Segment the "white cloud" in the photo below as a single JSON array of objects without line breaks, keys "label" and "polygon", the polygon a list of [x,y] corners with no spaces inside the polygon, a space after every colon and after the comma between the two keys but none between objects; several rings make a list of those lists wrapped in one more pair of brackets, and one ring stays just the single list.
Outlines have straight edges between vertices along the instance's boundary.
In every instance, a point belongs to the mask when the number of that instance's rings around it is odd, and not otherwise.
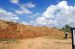
[{"label": "white cloud", "polygon": [[30,25],[30,24],[24,21],[21,23],[25,25]]},{"label": "white cloud", "polygon": [[53,18],[54,17],[54,13],[56,9],[55,6],[56,5],[52,5],[48,7],[47,10],[41,15],[44,16],[46,18]]},{"label": "white cloud", "polygon": [[16,13],[21,15],[24,14],[32,14],[32,12],[30,10],[23,6],[20,6],[21,10],[17,10],[15,11]]},{"label": "white cloud", "polygon": [[47,10],[43,12],[40,18],[39,16],[35,21],[30,22],[34,24],[32,25],[41,25],[53,27],[62,27],[67,24],[73,27],[75,27],[75,22],[74,24],[75,17],[75,13],[74,15],[75,11],[75,6],[69,6],[67,3],[67,1],[62,1],[60,2],[56,5],[51,5],[46,9]]},{"label": "white cloud", "polygon": [[11,3],[18,4],[19,0],[10,0]]},{"label": "white cloud", "polygon": [[47,24],[47,20],[43,17],[39,17],[36,19],[36,23],[40,24],[41,26],[42,24],[45,25]]},{"label": "white cloud", "polygon": [[67,8],[68,7],[67,2],[68,1],[63,1],[58,4],[57,5],[58,7],[63,8]]},{"label": "white cloud", "polygon": [[36,5],[31,2],[30,2],[26,4],[22,4],[18,3],[21,1],[19,0],[10,0],[11,3],[16,4],[20,7],[20,10],[17,10],[14,12],[21,15],[26,14],[32,14],[32,12],[27,8],[32,8],[36,6]]},{"label": "white cloud", "polygon": [[32,16],[37,16],[41,14],[38,12]]},{"label": "white cloud", "polygon": [[15,22],[19,20],[19,16],[18,18],[17,15],[13,13],[9,12],[8,12],[5,10],[1,8],[0,9],[0,19],[2,20],[11,21]]},{"label": "white cloud", "polygon": [[36,5],[31,2],[30,3],[24,4],[22,5],[25,6],[28,8],[32,8],[36,6]]}]

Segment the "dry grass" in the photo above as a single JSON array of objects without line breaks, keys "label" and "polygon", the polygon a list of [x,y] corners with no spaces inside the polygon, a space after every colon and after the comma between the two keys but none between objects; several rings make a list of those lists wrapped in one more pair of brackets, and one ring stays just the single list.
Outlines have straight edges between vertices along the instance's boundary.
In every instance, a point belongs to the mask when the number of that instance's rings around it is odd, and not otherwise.
[{"label": "dry grass", "polygon": [[[64,32],[59,30],[60,29],[54,28],[50,28],[46,27],[42,26],[44,27],[38,26],[39,27],[35,26],[29,26],[16,23],[8,22],[4,21],[0,21],[0,49],[64,49],[62,48],[67,49],[72,49],[71,44],[72,46],[71,35],[71,34],[68,35],[68,39],[66,41],[64,38]],[[14,40],[14,39],[18,39],[19,40]]]},{"label": "dry grass", "polygon": [[[64,32],[59,30],[60,29],[54,28],[49,28],[45,26],[33,26],[20,24],[11,22],[1,21],[0,22],[0,39],[3,38],[10,38],[14,39],[15,38],[19,39],[32,38],[43,36],[48,36],[53,38],[60,39],[64,38]],[[69,36],[70,38],[70,35]]]},{"label": "dry grass", "polygon": [[3,43],[1,44],[0,42],[0,49],[4,49],[2,48],[7,49],[64,49],[62,48],[67,49],[72,49],[72,45],[71,47],[72,44],[71,39],[64,40],[52,39],[51,39],[39,37],[37,38],[33,38],[27,39],[17,40],[20,42],[15,43],[17,42],[7,43]]}]

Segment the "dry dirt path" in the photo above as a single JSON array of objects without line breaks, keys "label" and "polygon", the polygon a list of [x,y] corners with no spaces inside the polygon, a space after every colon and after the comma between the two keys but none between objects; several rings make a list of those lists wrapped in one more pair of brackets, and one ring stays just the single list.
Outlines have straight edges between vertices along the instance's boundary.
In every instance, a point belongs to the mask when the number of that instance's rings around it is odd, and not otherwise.
[{"label": "dry dirt path", "polygon": [[[71,39],[63,40],[54,39],[50,39],[39,37],[38,38],[26,39],[19,40],[19,42],[18,43],[14,43],[4,44],[5,45],[1,44],[0,43],[0,48],[1,46],[6,47],[3,49],[72,49],[72,46]],[[1,47],[0,49],[2,49]],[[8,45],[8,46],[7,47],[7,45]]]}]

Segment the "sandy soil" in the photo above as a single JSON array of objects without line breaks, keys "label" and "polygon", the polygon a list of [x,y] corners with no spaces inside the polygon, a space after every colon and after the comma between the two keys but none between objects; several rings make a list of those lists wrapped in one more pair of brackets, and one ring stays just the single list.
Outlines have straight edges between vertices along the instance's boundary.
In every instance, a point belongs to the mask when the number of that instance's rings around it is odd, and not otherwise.
[{"label": "sandy soil", "polygon": [[25,39],[19,40],[16,42],[0,42],[0,49],[72,49],[72,44],[71,39],[64,40],[52,39],[51,39],[39,37],[37,38]]}]

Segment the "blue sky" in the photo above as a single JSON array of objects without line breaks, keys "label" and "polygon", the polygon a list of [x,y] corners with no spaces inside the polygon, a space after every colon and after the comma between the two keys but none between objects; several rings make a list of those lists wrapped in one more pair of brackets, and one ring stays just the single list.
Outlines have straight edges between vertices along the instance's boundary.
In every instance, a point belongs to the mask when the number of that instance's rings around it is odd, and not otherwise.
[{"label": "blue sky", "polygon": [[0,0],[0,19],[10,21],[17,22],[27,25],[36,25],[34,26],[38,25],[52,27],[62,27],[67,24],[71,26],[74,26],[75,23],[74,22],[75,18],[74,20],[75,16],[74,14],[75,8],[75,0]]}]

